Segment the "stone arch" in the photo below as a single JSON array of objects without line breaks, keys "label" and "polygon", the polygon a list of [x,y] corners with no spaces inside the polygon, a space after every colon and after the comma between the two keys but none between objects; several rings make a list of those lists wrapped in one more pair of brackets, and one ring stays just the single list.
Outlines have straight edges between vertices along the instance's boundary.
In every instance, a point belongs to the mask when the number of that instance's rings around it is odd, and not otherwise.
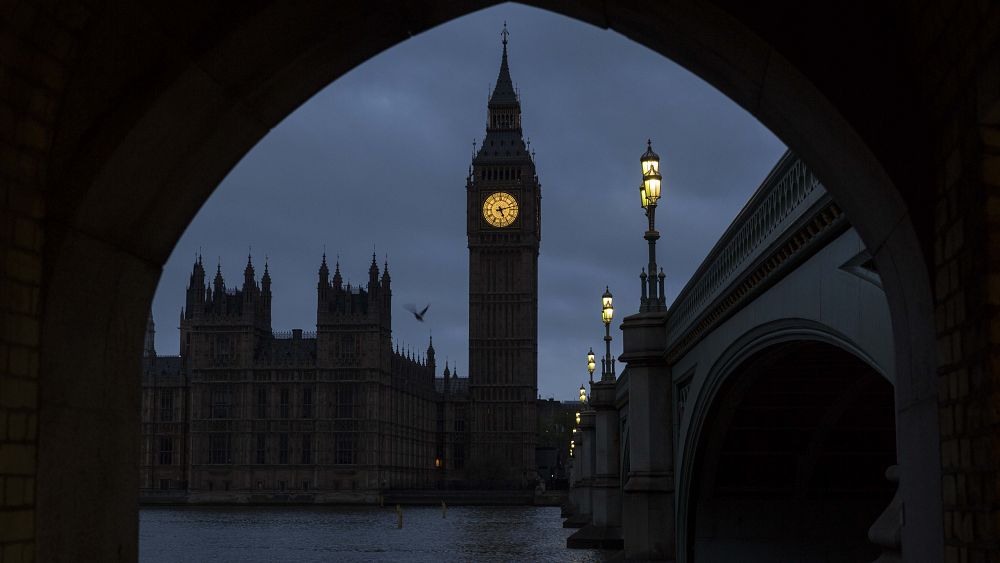
[{"label": "stone arch", "polygon": [[702,440],[708,414],[726,383],[744,362],[761,351],[778,344],[790,342],[822,342],[841,349],[855,356],[870,366],[881,376],[892,383],[893,377],[856,343],[845,336],[817,322],[806,319],[784,319],[763,324],[747,332],[731,343],[709,368],[700,386],[696,391],[695,401],[686,411],[684,420],[678,421],[685,435],[684,450],[678,454],[679,466],[675,468],[680,486],[677,491],[678,553],[681,562],[688,559],[690,536],[688,526],[692,492],[690,486],[694,480],[698,445]]},{"label": "stone arch", "polygon": [[[745,333],[727,348],[709,369],[697,393],[697,397],[681,427],[685,431],[684,452],[679,456],[677,501],[678,543],[678,561],[696,561],[695,554],[697,519],[698,489],[704,488],[705,474],[714,475],[715,469],[707,466],[714,461],[705,451],[707,442],[717,440],[728,431],[729,419],[720,422],[719,413],[722,401],[731,400],[735,388],[751,386],[755,381],[740,381],[743,370],[766,354],[781,347],[817,345],[852,359],[859,365],[869,369],[873,376],[862,382],[852,381],[853,388],[836,400],[842,404],[837,407],[844,411],[844,397],[856,392],[863,386],[871,387],[874,379],[882,382],[888,392],[893,377],[874,361],[873,357],[848,338],[814,321],[803,319],[784,319],[763,325]],[[874,523],[876,517],[888,503],[891,496],[892,486],[887,483],[878,483],[885,487],[885,498],[880,498],[878,503],[868,507],[871,513],[865,516],[867,525]],[[887,411],[894,414],[892,404],[883,405]],[[792,557],[797,560],[804,555],[799,553]],[[893,461],[887,461],[883,471]]]},{"label": "stone arch", "polygon": [[[141,5],[99,13],[80,6],[11,23],[10,34],[43,36],[49,19],[69,18],[72,41],[53,48],[69,71],[55,80],[58,92],[44,106],[49,119],[41,123],[27,110],[13,128],[28,136],[41,129],[43,178],[44,202],[24,213],[46,236],[34,280],[42,289],[21,332],[38,335],[39,419],[36,518],[40,560],[59,560],[58,553],[93,553],[96,559],[134,558],[136,529],[134,504],[139,351],[146,312],[162,266],[179,235],[223,176],[270,128],[312,94],[354,66],[411,35],[487,5],[424,1],[385,11],[349,8],[316,0],[298,4],[226,5],[202,13],[175,6],[160,11]],[[910,99],[903,80],[873,97],[871,89],[854,100],[838,82],[846,65],[822,64],[833,55],[823,52],[812,61],[782,29],[774,30],[767,23],[803,16],[716,4],[635,6],[613,0],[599,6],[562,0],[531,3],[620,33],[686,66],[756,116],[807,162],[838,201],[872,252],[884,283],[892,315],[897,351],[897,420],[917,430],[901,447],[902,468],[925,467],[926,472],[903,481],[911,516],[904,540],[915,553],[940,553],[941,520],[938,445],[919,444],[921,438],[938,433],[932,302],[925,252],[929,235],[921,242],[899,188],[918,173],[905,170],[922,155],[894,147],[864,126],[886,100],[900,108]],[[833,50],[859,59],[880,46],[857,42]],[[95,495],[81,501],[63,485]],[[22,175],[23,162],[3,165]],[[891,124],[904,133],[909,130],[902,120]],[[80,373],[101,374],[91,381],[78,377]],[[814,32],[825,25],[821,14]]]}]

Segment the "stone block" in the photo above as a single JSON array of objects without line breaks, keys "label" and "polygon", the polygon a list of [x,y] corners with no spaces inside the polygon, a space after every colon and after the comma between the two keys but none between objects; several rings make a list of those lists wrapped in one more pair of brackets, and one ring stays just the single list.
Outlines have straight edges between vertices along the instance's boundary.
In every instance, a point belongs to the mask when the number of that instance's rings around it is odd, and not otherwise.
[{"label": "stone block", "polygon": [[29,444],[7,443],[0,443],[0,473],[10,475],[33,475],[36,467],[36,446]]},{"label": "stone block", "polygon": [[41,258],[39,254],[34,252],[29,252],[22,249],[9,248],[6,253],[6,258],[7,276],[12,279],[30,283],[38,283],[41,278]]},{"label": "stone block", "polygon": [[29,408],[33,409],[37,407],[38,390],[36,381],[6,376],[0,377],[0,407],[13,408]]},{"label": "stone block", "polygon": [[42,242],[42,230],[39,224],[35,221],[25,218],[17,218],[14,222],[14,244],[26,250],[37,252],[41,250]]},{"label": "stone block", "polygon": [[47,127],[42,123],[34,119],[26,117],[22,117],[17,132],[17,141],[22,145],[28,148],[41,151],[45,150],[49,147],[50,139],[50,135]]},{"label": "stone block", "polygon": [[32,510],[12,510],[10,511],[0,511],[0,542],[4,543],[8,542],[29,540],[33,538],[34,532],[34,515]]},{"label": "stone block", "polygon": [[943,497],[945,505],[955,505],[957,500],[957,492],[955,476],[953,475],[945,475],[942,480],[943,488]]},{"label": "stone block", "polygon": [[45,204],[41,194],[33,190],[22,189],[11,189],[8,201],[9,209],[13,212],[34,219],[41,219],[44,215]]},{"label": "stone block", "polygon": [[35,373],[32,373],[32,369],[31,355],[33,351],[23,346],[12,346],[8,348],[9,354],[7,365],[7,373],[14,377],[25,378],[34,377]]},{"label": "stone block", "polygon": [[992,156],[987,156],[983,158],[981,174],[981,180],[985,183],[992,186],[1000,186],[1000,155],[994,155]]},{"label": "stone block", "polygon": [[27,415],[22,412],[10,412],[8,416],[8,440],[13,441],[23,441],[25,433]]},{"label": "stone block", "polygon": [[18,477],[8,477],[3,480],[3,488],[4,492],[3,501],[3,505],[9,507],[21,506],[25,504],[24,491],[24,478]]},{"label": "stone block", "polygon": [[1,561],[4,563],[21,563],[23,560],[23,551],[24,543],[12,543],[0,546],[1,551],[0,553]]},{"label": "stone block", "polygon": [[7,312],[9,313],[3,314],[3,328],[4,332],[0,332],[0,337],[7,339],[9,342],[22,344],[28,346],[37,346],[39,343],[39,320],[34,317],[26,315]]}]

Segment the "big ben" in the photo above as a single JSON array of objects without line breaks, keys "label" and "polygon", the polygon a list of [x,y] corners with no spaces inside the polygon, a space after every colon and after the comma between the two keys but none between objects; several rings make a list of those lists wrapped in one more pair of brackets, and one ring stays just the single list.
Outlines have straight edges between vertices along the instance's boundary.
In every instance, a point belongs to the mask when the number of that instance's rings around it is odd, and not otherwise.
[{"label": "big ben", "polygon": [[503,32],[503,51],[499,75],[488,105],[486,136],[474,157],[467,181],[467,229],[469,253],[469,385],[472,410],[470,477],[521,486],[531,483],[535,476],[537,366],[537,268],[541,229],[540,187],[533,160],[523,139],[519,96],[513,86],[508,66],[506,26]]}]

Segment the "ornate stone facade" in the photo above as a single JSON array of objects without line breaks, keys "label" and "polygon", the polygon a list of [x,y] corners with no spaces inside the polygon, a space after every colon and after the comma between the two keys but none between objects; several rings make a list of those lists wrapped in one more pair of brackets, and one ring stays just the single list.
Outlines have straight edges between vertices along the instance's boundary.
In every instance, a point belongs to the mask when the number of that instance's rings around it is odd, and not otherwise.
[{"label": "ornate stone facade", "polygon": [[250,260],[246,266],[242,288],[227,288],[219,267],[210,286],[201,259],[194,264],[180,321],[180,357],[159,357],[152,348],[152,320],[147,330],[147,348],[143,372],[141,490],[147,499],[155,498],[224,501],[274,501],[373,500],[375,490],[428,488],[449,477],[447,469],[463,467],[466,380],[453,377],[446,366],[443,379],[435,380],[435,351],[431,344],[422,358],[393,348],[391,337],[391,283],[387,264],[381,273],[373,258],[366,287],[344,285],[338,263],[331,279],[325,256],[319,270],[316,332],[273,332],[271,325],[271,280],[267,265],[258,283]]},{"label": "ornate stone facade", "polygon": [[473,161],[467,181],[467,228],[469,252],[469,381],[473,412],[471,478],[505,482],[514,487],[530,486],[535,477],[537,369],[537,262],[541,232],[540,187],[533,159],[522,136],[520,102],[513,86],[508,66],[505,28],[502,61],[496,85],[489,101],[486,136]]}]

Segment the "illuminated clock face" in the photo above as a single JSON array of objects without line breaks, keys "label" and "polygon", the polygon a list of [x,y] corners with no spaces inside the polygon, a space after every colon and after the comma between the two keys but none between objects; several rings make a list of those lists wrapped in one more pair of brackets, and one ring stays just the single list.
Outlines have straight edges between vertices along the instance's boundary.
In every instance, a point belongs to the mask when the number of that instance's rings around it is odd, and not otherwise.
[{"label": "illuminated clock face", "polygon": [[505,227],[511,224],[516,219],[518,212],[518,205],[517,201],[511,194],[504,192],[496,192],[487,197],[483,205],[483,214],[485,219],[492,225],[496,227]]}]

